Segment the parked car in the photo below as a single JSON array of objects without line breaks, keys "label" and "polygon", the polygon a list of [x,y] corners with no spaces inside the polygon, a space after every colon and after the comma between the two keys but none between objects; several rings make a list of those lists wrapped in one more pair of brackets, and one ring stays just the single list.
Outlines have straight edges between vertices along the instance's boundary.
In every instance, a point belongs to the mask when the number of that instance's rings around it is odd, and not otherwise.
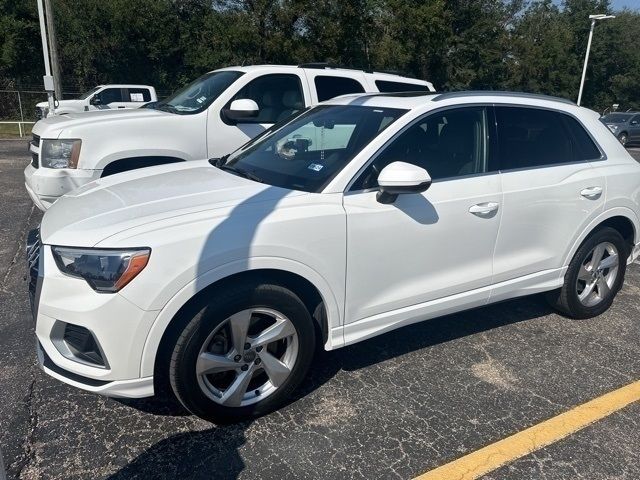
[{"label": "parked car", "polygon": [[150,397],[165,379],[187,409],[203,418],[219,422],[265,413],[283,404],[305,376],[318,342],[331,351],[415,322],[524,295],[547,291],[553,306],[572,318],[589,318],[607,310],[623,283],[626,266],[640,255],[640,166],[599,121],[596,113],[566,101],[536,95],[464,92],[439,94],[391,94],[343,96],[306,111],[227,156],[214,160],[152,167],[94,181],[61,198],[44,215],[40,230],[32,232],[29,243],[30,291],[34,309],[40,366],[49,374],[79,388],[111,396]]},{"label": "parked car", "polygon": [[[149,102],[153,102],[157,101],[157,95],[154,87],[145,85],[121,85],[111,84],[97,86],[75,99],[56,100],[55,114],[62,115],[100,110],[116,109],[137,108]],[[43,119],[49,115],[49,106],[48,102],[41,102],[36,105],[36,119]]]},{"label": "parked car", "polygon": [[127,111],[110,111],[48,118],[34,125],[30,149],[33,161],[25,170],[25,184],[30,196],[38,207],[44,210],[63,194],[95,179],[133,169],[155,165],[216,157],[229,153],[274,124],[307,107],[336,96],[350,93],[407,90],[433,91],[433,86],[429,82],[388,74],[327,67],[323,64],[308,64],[297,67],[269,65],[225,68],[208,73],[164,101],[151,103],[147,108]]},{"label": "parked car", "polygon": [[622,113],[612,113],[601,117],[601,121],[605,124],[618,139],[623,146],[640,143],[640,113],[636,112],[626,112]]}]

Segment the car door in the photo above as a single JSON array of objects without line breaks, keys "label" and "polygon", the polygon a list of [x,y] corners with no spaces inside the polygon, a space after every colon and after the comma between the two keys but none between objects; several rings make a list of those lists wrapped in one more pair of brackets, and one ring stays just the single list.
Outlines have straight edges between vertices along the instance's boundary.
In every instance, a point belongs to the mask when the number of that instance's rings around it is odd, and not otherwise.
[{"label": "car door", "polygon": [[[208,143],[209,157],[218,157],[229,153],[242,145],[276,123],[304,109],[307,103],[303,82],[304,78],[301,73],[275,73],[264,74],[250,80],[233,93],[220,111],[209,109]],[[232,102],[241,99],[247,99],[255,101],[259,108],[259,114],[253,118],[249,118],[237,123],[229,121],[224,115],[224,109],[229,108]]]},{"label": "car door", "polygon": [[640,143],[640,114],[635,116],[630,120],[629,127],[629,135],[628,139],[629,143]]},{"label": "car door", "polygon": [[579,232],[603,210],[605,196],[605,180],[598,170],[592,167],[590,161],[598,161],[603,155],[582,125],[573,117],[560,111],[526,106],[504,106],[495,106],[503,197],[502,221],[494,258],[494,280],[496,284],[526,277],[534,284],[557,279],[567,253]]},{"label": "car door", "polygon": [[[347,215],[347,272],[345,326],[345,340],[349,343],[365,328],[373,334],[393,325],[423,318],[429,314],[446,312],[449,307],[483,305],[488,298],[492,277],[492,258],[500,222],[501,190],[499,176],[491,161],[488,109],[482,105],[440,110],[414,122],[386,146],[363,171],[344,196],[344,205]],[[392,205],[377,202],[377,175],[387,165],[396,161],[408,162],[426,168],[434,181],[425,193],[400,195]]]},{"label": "car door", "polygon": [[90,110],[98,109],[99,110],[123,108],[127,108],[123,103],[123,89],[114,87],[108,87],[96,93],[90,103]]}]

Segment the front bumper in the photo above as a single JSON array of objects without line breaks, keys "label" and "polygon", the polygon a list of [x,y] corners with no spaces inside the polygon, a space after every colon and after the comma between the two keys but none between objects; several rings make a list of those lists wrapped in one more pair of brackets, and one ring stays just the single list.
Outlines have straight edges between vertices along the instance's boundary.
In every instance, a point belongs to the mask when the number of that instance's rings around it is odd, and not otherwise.
[{"label": "front bumper", "polygon": [[[142,377],[141,369],[144,347],[149,331],[159,312],[142,310],[119,294],[103,294],[95,292],[84,280],[62,274],[56,266],[49,245],[38,245],[39,251],[36,272],[33,267],[33,255],[28,255],[31,259],[29,275],[37,293],[32,294],[39,365],[46,373],[66,383],[85,390],[109,396],[138,398],[154,395],[153,377]],[[103,364],[91,363],[75,348],[71,338],[60,333],[69,326],[87,331],[93,337],[104,360]]]},{"label": "front bumper", "polygon": [[35,168],[32,163],[24,169],[25,187],[32,200],[39,209],[44,211],[50,207],[59,197],[85,184],[97,179],[101,176],[102,170],[69,169]]}]

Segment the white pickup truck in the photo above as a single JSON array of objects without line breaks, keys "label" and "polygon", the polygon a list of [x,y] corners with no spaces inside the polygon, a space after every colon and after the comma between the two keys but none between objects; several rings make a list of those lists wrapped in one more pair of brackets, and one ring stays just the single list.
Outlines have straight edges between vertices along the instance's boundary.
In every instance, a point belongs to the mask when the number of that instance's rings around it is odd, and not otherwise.
[{"label": "white pickup truck", "polygon": [[109,110],[49,117],[35,124],[29,148],[33,159],[25,170],[25,186],[33,201],[41,210],[45,210],[62,195],[98,178],[133,169],[155,165],[217,157],[230,153],[272,125],[307,107],[343,94],[370,92],[435,91],[430,82],[390,74],[330,67],[324,64],[307,64],[298,66],[281,66],[267,65],[223,68],[206,74],[165,100],[148,104],[139,109]]},{"label": "white pickup truck", "polygon": [[[85,112],[97,110],[137,108],[149,102],[153,102],[157,101],[157,95],[154,87],[146,85],[136,85],[111,84],[97,86],[75,99],[56,100],[55,109],[55,114],[60,115]],[[48,102],[41,102],[36,105],[36,118],[41,119],[49,116],[49,106]]]}]

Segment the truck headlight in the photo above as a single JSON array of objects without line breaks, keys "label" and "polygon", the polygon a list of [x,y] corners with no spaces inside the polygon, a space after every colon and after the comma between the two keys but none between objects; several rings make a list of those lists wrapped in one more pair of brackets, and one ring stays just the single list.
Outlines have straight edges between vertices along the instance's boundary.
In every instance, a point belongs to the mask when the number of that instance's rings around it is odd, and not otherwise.
[{"label": "truck headlight", "polygon": [[151,252],[150,248],[116,249],[101,249],[52,246],[52,252],[57,266],[64,274],[84,279],[96,291],[102,293],[114,293],[120,290],[136,277],[146,266]]},{"label": "truck headlight", "polygon": [[77,168],[81,145],[81,140],[55,140],[43,139],[41,150],[41,164],[43,167],[60,169],[61,168]]}]

